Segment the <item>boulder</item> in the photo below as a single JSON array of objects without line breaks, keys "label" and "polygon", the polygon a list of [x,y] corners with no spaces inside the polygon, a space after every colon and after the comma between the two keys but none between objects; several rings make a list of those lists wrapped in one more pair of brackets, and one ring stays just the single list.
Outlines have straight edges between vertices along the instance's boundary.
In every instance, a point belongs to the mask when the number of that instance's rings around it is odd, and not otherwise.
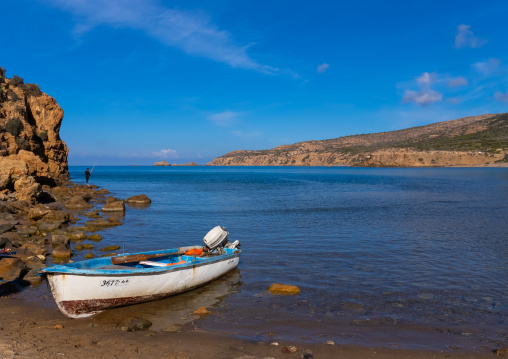
[{"label": "boulder", "polygon": [[102,209],[103,212],[124,212],[125,210],[125,203],[122,201],[117,201],[115,202],[110,202],[104,205]]},{"label": "boulder", "polygon": [[35,255],[28,258],[24,261],[25,264],[28,270],[28,271],[25,276],[25,278],[28,277],[37,277],[37,274],[38,270],[44,268],[45,266],[43,262],[39,257]]},{"label": "boulder", "polygon": [[37,223],[39,230],[44,231],[53,231],[58,229],[59,227],[60,229],[61,224],[57,223],[50,223],[43,220],[42,220]]},{"label": "boulder", "polygon": [[22,248],[26,249],[33,253],[37,256],[44,256],[48,251],[45,245],[43,244],[42,244],[30,242],[23,244]]},{"label": "boulder", "polygon": [[69,245],[70,241],[70,238],[65,235],[61,234],[53,234],[51,237],[51,243],[54,245],[61,245],[59,244]]},{"label": "boulder", "polygon": [[89,259],[91,259],[95,257],[96,256],[92,253],[87,253],[84,257],[84,258]]},{"label": "boulder", "polygon": [[40,204],[30,208],[28,214],[28,219],[35,221],[37,221],[41,219],[48,214],[51,210],[47,206]]},{"label": "boulder", "polygon": [[35,204],[37,201],[37,199],[42,192],[41,185],[36,181],[34,177],[30,176],[26,176],[19,179],[14,183],[14,188],[16,192],[16,199],[26,201],[29,203]]},{"label": "boulder", "polygon": [[66,234],[70,239],[71,240],[76,241],[85,240],[87,237],[86,233],[82,230],[70,230],[72,231],[68,231]]},{"label": "boulder", "polygon": [[5,281],[11,281],[16,279],[21,278],[26,271],[26,267],[21,259],[16,257],[0,257],[0,278]]},{"label": "boulder", "polygon": [[144,194],[139,195],[133,196],[127,199],[126,198],[126,202],[134,204],[149,204],[151,203],[151,199],[147,196]]},{"label": "boulder", "polygon": [[15,228],[15,226],[16,222],[2,219],[0,219],[0,234],[10,231]]},{"label": "boulder", "polygon": [[66,209],[79,209],[81,210],[93,208],[93,205],[89,203],[88,202],[85,198],[85,196],[81,194],[77,194],[79,195],[75,195],[68,200],[65,204]]},{"label": "boulder", "polygon": [[106,202],[107,204],[115,202],[121,201],[121,200],[117,198],[112,196],[108,196],[106,199]]},{"label": "boulder", "polygon": [[17,201],[15,201],[10,203],[9,206],[13,212],[13,213],[24,212],[24,213],[28,213],[30,209],[30,205],[25,201],[21,200]]},{"label": "boulder", "polygon": [[71,214],[60,210],[50,210],[44,217],[44,221],[51,223],[60,223],[58,224],[68,223],[72,219],[75,217]]},{"label": "boulder", "polygon": [[111,193],[108,190],[103,188],[104,189],[100,189],[96,191],[96,194],[103,195]]},{"label": "boulder", "polygon": [[60,244],[53,250],[52,255],[55,258],[70,258],[72,255],[72,251],[69,245],[67,244]]},{"label": "boulder", "polygon": [[0,190],[7,188],[13,185],[13,183],[22,177],[28,175],[28,168],[27,164],[22,161],[13,158],[7,157],[0,157]]}]

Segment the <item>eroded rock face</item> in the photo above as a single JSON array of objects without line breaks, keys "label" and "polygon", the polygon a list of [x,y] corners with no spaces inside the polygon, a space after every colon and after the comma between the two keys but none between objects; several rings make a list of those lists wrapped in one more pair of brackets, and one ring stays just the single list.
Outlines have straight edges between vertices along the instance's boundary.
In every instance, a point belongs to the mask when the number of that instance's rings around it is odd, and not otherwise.
[{"label": "eroded rock face", "polygon": [[0,69],[0,191],[7,192],[20,192],[17,198],[25,200],[30,203],[34,203],[41,192],[40,185],[45,184],[53,186],[69,179],[67,158],[68,148],[59,136],[59,132],[63,117],[63,111],[57,103],[55,99],[40,91],[38,86],[33,84],[24,84],[22,79],[16,76],[10,79],[6,78],[3,69]]}]

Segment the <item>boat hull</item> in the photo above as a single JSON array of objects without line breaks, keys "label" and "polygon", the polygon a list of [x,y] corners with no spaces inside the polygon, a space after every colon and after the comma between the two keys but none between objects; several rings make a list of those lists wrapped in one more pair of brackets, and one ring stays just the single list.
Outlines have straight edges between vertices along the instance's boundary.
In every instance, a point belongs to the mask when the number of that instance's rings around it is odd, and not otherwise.
[{"label": "boat hull", "polygon": [[231,254],[217,257],[212,259],[200,261],[190,261],[184,264],[167,268],[156,268],[152,270],[126,271],[118,270],[111,271],[105,270],[95,271],[88,271],[84,274],[68,272],[67,273],[53,272],[46,273],[55,300],[62,313],[71,318],[81,318],[91,316],[109,308],[128,305],[160,299],[190,290],[206,284],[224,275],[237,267],[239,260],[239,251]]}]

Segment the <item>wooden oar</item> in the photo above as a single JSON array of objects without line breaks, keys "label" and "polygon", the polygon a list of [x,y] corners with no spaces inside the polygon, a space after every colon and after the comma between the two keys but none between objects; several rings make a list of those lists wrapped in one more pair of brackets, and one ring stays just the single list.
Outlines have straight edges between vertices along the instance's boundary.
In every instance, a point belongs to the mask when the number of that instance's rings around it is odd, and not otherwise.
[{"label": "wooden oar", "polygon": [[136,262],[143,261],[151,258],[166,257],[174,255],[182,255],[186,253],[184,252],[174,252],[170,253],[166,253],[146,254],[137,254],[133,255],[121,256],[111,257],[111,262],[116,265],[121,264]]}]

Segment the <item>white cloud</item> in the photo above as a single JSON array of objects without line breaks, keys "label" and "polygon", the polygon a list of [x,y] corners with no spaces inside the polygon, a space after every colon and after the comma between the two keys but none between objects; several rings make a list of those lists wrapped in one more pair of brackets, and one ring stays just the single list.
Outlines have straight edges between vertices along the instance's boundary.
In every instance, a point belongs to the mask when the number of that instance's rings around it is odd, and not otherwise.
[{"label": "white cloud", "polygon": [[442,99],[442,94],[432,89],[431,90],[431,85],[437,82],[442,82],[438,78],[438,74],[434,73],[425,72],[417,78],[416,77],[416,82],[420,88],[419,92],[411,89],[406,89],[403,96],[402,103],[409,103],[413,102],[419,105],[423,106],[427,106],[435,102],[440,102]]},{"label": "white cloud", "polygon": [[498,69],[501,62],[499,59],[492,58],[488,58],[490,59],[472,64],[472,67],[479,73],[484,76],[489,76],[495,72]]},{"label": "white cloud", "polygon": [[227,127],[233,125],[236,121],[238,117],[243,113],[241,112],[225,111],[220,113],[219,113],[208,116],[208,120],[212,121],[214,123],[219,126]]},{"label": "white cloud", "polygon": [[486,44],[487,40],[474,36],[472,31],[470,29],[470,25],[461,24],[457,28],[457,34],[455,38],[455,48],[477,48],[482,46]]},{"label": "white cloud", "polygon": [[243,46],[236,43],[229,32],[220,29],[206,18],[199,14],[165,7],[156,0],[42,0],[75,15],[78,22],[74,30],[75,34],[79,36],[100,25],[105,25],[117,28],[128,28],[142,31],[166,45],[177,48],[190,55],[202,57],[226,64],[234,68],[248,69],[268,74],[285,73],[279,69],[266,65],[260,64],[247,53],[248,46]]},{"label": "white cloud", "polygon": [[418,78],[417,79],[418,84],[423,85],[430,85],[432,81],[431,76],[428,72],[425,72]]},{"label": "white cloud", "polygon": [[440,102],[442,99],[442,94],[430,89],[429,87],[418,92],[411,90],[406,90],[403,98],[401,103],[407,103],[414,102],[420,105],[425,106],[429,105],[435,102]]},{"label": "white cloud", "polygon": [[329,64],[325,63],[322,64],[317,66],[317,72],[320,73],[320,74],[325,72],[330,66]]},{"label": "white cloud", "polygon": [[502,92],[496,92],[494,95],[495,100],[502,102],[504,102],[508,104],[508,89],[507,91],[504,95]]},{"label": "white cloud", "polygon": [[162,158],[178,158],[178,155],[176,150],[170,149],[164,149],[157,152],[154,152],[153,155],[154,156]]},{"label": "white cloud", "polygon": [[468,84],[468,83],[467,79],[461,76],[459,76],[455,78],[450,78],[448,81],[448,86],[451,87],[467,86]]}]

